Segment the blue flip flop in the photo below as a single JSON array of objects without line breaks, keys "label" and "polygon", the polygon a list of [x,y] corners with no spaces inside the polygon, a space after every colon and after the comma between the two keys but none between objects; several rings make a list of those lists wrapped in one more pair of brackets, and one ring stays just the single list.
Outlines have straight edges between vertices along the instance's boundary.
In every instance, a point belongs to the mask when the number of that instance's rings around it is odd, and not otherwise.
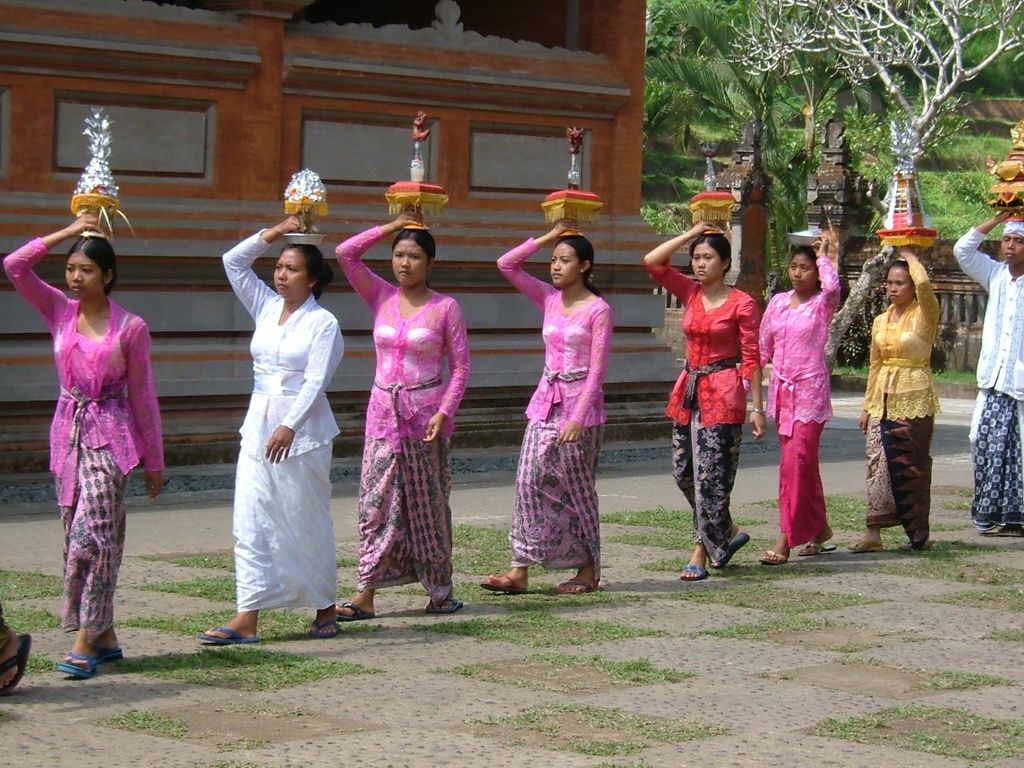
[{"label": "blue flip flop", "polygon": [[376,615],[375,612],[366,611],[350,601],[337,606],[339,611],[343,608],[347,608],[353,611],[352,615],[336,612],[336,617],[338,622],[348,622],[374,619]]},{"label": "blue flip flop", "polygon": [[340,630],[337,620],[329,619],[321,623],[319,623],[314,620],[308,634],[309,637],[315,639],[329,639],[338,635]]},{"label": "blue flip flop", "polygon": [[18,637],[15,656],[11,657],[0,665],[0,673],[6,672],[13,668],[17,668],[16,675],[7,685],[0,689],[0,696],[10,695],[20,682],[26,671],[32,640],[31,635],[22,633]]},{"label": "blue flip flop", "polygon": [[736,535],[730,542],[728,548],[724,557],[719,561],[711,564],[711,568],[719,569],[724,568],[730,561],[733,555],[750,541],[749,534],[742,532]]},{"label": "blue flip flop", "polygon": [[120,646],[113,648],[104,648],[97,646],[93,646],[97,655],[95,657],[97,664],[101,664],[121,660],[124,658],[123,650]]},{"label": "blue flip flop", "polygon": [[228,636],[226,637],[220,637],[206,633],[201,633],[197,635],[198,639],[206,643],[216,645],[252,644],[261,642],[260,636],[245,637],[230,628],[222,626],[210,631],[220,632]]},{"label": "blue flip flop", "polygon": [[689,577],[682,575],[678,578],[683,581],[699,581],[708,578],[708,571],[702,567],[691,563],[686,566],[683,571],[683,574],[695,574],[695,576]]},{"label": "blue flip flop", "polygon": [[67,653],[68,658],[78,661],[86,662],[87,666],[83,667],[66,662],[60,662],[57,666],[58,671],[63,672],[69,675],[82,679],[88,679],[94,676],[98,665],[98,660],[91,656],[73,653]]},{"label": "blue flip flop", "polygon": [[452,614],[458,611],[464,607],[464,602],[450,598],[445,601],[451,604],[446,607],[443,602],[440,607],[436,607],[432,604],[425,609],[425,613],[438,615],[441,614]]}]

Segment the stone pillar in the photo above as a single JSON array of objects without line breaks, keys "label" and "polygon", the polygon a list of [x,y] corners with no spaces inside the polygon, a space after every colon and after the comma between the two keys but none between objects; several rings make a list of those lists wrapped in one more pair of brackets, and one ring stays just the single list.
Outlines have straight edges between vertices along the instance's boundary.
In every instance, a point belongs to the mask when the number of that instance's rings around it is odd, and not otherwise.
[{"label": "stone pillar", "polygon": [[861,175],[849,167],[849,152],[845,143],[845,126],[841,121],[830,120],[825,123],[823,131],[822,160],[817,170],[809,176],[807,184],[807,205],[806,212],[809,225],[825,228],[828,224],[842,231],[844,235],[859,233],[869,222],[871,214],[870,207],[866,205],[866,181]]},{"label": "stone pillar", "polygon": [[736,202],[732,217],[732,234],[733,268],[730,274],[736,287],[750,294],[763,310],[765,305],[764,294],[766,283],[765,261],[766,255],[768,203],[772,181],[763,166],[761,137],[762,130],[760,120],[744,124],[739,145],[732,155],[732,165],[718,176],[718,189],[731,191]]}]

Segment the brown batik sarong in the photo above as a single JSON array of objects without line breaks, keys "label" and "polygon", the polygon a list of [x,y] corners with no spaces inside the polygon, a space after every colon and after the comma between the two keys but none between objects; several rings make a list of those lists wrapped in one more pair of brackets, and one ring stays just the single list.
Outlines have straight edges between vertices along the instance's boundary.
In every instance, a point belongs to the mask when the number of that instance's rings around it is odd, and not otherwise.
[{"label": "brown batik sarong", "polygon": [[930,447],[934,429],[934,416],[900,420],[870,419],[867,440],[868,478],[868,507],[866,521],[867,526],[888,527],[902,525],[912,545],[917,549],[928,540],[932,467]]}]

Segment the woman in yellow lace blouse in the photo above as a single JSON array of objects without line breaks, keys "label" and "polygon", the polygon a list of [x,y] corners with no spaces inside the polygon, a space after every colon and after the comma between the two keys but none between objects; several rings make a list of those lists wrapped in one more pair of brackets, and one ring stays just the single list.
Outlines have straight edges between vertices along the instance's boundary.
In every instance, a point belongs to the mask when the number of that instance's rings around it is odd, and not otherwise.
[{"label": "woman in yellow lace blouse", "polygon": [[864,408],[858,425],[867,436],[867,532],[850,550],[857,553],[882,551],[881,528],[902,525],[911,543],[903,548],[918,550],[930,548],[929,529],[930,494],[932,463],[930,448],[934,426],[934,414],[939,411],[938,397],[930,365],[930,356],[937,331],[939,308],[926,271],[912,250],[905,248],[886,271],[886,285],[891,307],[874,319],[871,336],[870,364]]}]

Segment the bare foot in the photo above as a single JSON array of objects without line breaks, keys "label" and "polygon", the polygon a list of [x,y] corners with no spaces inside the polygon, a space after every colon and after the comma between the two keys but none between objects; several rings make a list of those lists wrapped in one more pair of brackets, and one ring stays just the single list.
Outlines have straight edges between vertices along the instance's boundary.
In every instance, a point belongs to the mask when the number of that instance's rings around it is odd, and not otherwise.
[{"label": "bare foot", "polygon": [[[222,626],[233,631],[244,638],[251,638],[257,636],[258,619],[259,611],[243,611],[237,613],[233,618]],[[224,639],[232,639],[231,635],[220,630],[220,628],[214,628],[207,631],[206,634],[212,637]]]}]

